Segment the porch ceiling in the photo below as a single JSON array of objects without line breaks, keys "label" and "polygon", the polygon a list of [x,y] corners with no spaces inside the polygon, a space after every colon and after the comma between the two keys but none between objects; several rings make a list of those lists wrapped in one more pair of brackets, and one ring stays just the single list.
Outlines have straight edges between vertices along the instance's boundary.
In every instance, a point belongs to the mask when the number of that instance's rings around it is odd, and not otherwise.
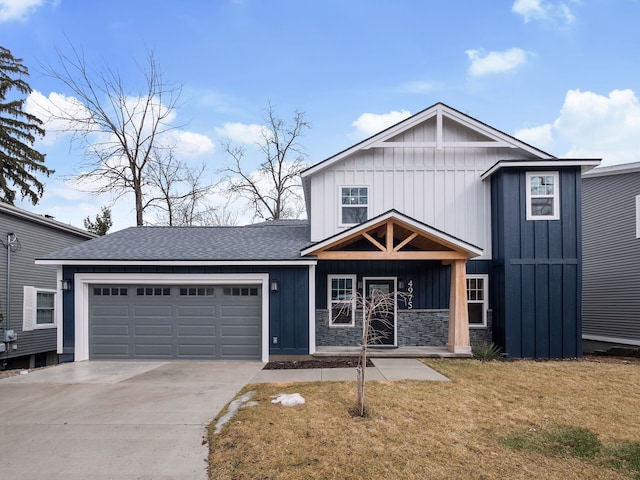
[{"label": "porch ceiling", "polygon": [[403,219],[398,215],[386,215],[376,221],[365,223],[331,239],[303,251],[303,255],[314,255],[320,260],[344,260],[348,259],[363,260],[464,260],[480,255],[479,251],[472,246],[465,248],[467,244],[444,233],[413,221],[407,217]]}]

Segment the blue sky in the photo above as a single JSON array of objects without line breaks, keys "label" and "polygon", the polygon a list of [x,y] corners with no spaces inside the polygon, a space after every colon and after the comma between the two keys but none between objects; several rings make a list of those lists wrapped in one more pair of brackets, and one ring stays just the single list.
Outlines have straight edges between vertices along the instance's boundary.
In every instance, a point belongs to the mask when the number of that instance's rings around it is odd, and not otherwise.
[{"label": "blue sky", "polygon": [[[225,137],[247,142],[263,120],[268,101],[280,117],[291,118],[296,109],[304,112],[311,126],[301,141],[311,162],[318,162],[387,126],[440,101],[559,157],[603,158],[603,165],[640,161],[640,28],[640,2],[635,0],[516,0],[487,2],[455,0],[430,1],[408,0],[186,0],[176,1],[138,0],[81,1],[77,0],[0,0],[0,43],[22,59],[29,70],[34,99],[66,98],[70,92],[42,74],[41,65],[55,63],[57,49],[69,53],[71,46],[84,52],[88,65],[107,65],[121,74],[133,91],[139,89],[139,66],[152,50],[167,82],[183,87],[175,122],[182,127],[181,153],[191,162],[205,161],[212,172],[228,163],[219,143]],[[36,145],[57,173],[46,181],[46,195],[37,206],[19,205],[80,227],[85,216],[94,215],[111,199],[91,197],[62,182],[62,177],[77,171],[81,158],[65,135],[50,135]],[[114,230],[135,224],[132,203],[125,200],[114,205]]]}]

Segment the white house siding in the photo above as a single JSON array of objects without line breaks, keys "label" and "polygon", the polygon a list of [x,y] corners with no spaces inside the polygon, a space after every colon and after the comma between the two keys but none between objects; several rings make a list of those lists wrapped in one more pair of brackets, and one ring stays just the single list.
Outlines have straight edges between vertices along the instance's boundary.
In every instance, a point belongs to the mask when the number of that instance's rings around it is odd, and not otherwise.
[{"label": "white house siding", "polygon": [[[343,186],[369,186],[369,219],[390,210],[394,209],[456,237],[485,249],[484,259],[490,258],[491,233],[490,200],[490,184],[480,180],[480,175],[499,160],[526,158],[531,157],[518,149],[470,147],[451,147],[440,150],[433,148],[373,148],[359,152],[311,178],[311,201],[313,205],[313,214],[311,218],[311,241],[319,241],[347,228],[339,226],[340,220],[339,188]],[[400,141],[431,141],[427,130],[422,129],[424,134],[420,139],[416,132],[421,129],[414,129],[394,139]],[[453,129],[459,133],[449,132],[451,138],[469,134],[465,129]],[[446,141],[462,140],[450,138]]]}]

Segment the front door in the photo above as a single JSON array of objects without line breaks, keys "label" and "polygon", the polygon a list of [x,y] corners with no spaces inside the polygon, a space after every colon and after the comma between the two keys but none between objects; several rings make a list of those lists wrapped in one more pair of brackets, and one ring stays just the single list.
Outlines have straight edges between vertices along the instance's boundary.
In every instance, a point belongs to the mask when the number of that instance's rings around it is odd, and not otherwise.
[{"label": "front door", "polygon": [[397,302],[396,295],[396,278],[364,278],[364,289],[366,293],[367,300],[367,304],[373,308],[370,329],[368,337],[368,345],[373,346],[388,347],[392,347],[396,346],[396,306]]}]

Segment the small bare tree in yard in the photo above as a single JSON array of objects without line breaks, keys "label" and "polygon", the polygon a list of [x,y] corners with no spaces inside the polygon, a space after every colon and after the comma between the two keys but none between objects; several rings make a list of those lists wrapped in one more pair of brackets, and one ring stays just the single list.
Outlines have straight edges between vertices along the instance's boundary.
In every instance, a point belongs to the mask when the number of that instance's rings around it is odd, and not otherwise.
[{"label": "small bare tree in yard", "polygon": [[255,143],[264,157],[257,170],[253,171],[245,165],[247,151],[244,146],[234,144],[228,139],[222,143],[223,150],[232,158],[232,165],[222,170],[227,176],[228,185],[227,190],[230,194],[240,196],[248,200],[254,213],[254,217],[269,220],[299,217],[303,211],[302,192],[299,174],[304,166],[304,152],[298,141],[309,124],[304,118],[304,113],[296,111],[290,124],[277,117],[272,106],[270,104],[267,110],[266,125],[260,130],[261,139]]},{"label": "small bare tree in yard", "polygon": [[394,317],[396,305],[396,297],[404,295],[400,292],[391,292],[389,293],[374,289],[368,296],[366,294],[356,293],[356,306],[364,312],[361,345],[361,350],[357,370],[357,397],[358,415],[365,416],[367,412],[367,407],[365,391],[366,367],[368,350],[369,346],[376,345],[382,343],[386,338],[387,332],[374,328],[374,322],[387,327],[393,327],[389,319]]},{"label": "small bare tree in yard", "polygon": [[64,130],[73,133],[73,139],[82,145],[86,159],[82,172],[73,177],[76,184],[88,185],[92,194],[109,193],[117,199],[131,192],[135,199],[136,222],[139,226],[144,224],[145,189],[148,184],[148,172],[158,157],[158,150],[167,146],[161,144],[169,131],[178,128],[171,124],[181,88],[170,87],[164,82],[162,73],[152,54],[148,55],[148,64],[142,69],[143,87],[139,92],[132,93],[127,89],[121,76],[114,70],[108,67],[102,67],[94,70],[89,67],[82,53],[73,48],[71,56],[58,51],[58,65],[44,67],[46,74],[63,84],[70,92],[72,97],[68,103],[52,106],[48,112],[50,119],[65,124]]}]

